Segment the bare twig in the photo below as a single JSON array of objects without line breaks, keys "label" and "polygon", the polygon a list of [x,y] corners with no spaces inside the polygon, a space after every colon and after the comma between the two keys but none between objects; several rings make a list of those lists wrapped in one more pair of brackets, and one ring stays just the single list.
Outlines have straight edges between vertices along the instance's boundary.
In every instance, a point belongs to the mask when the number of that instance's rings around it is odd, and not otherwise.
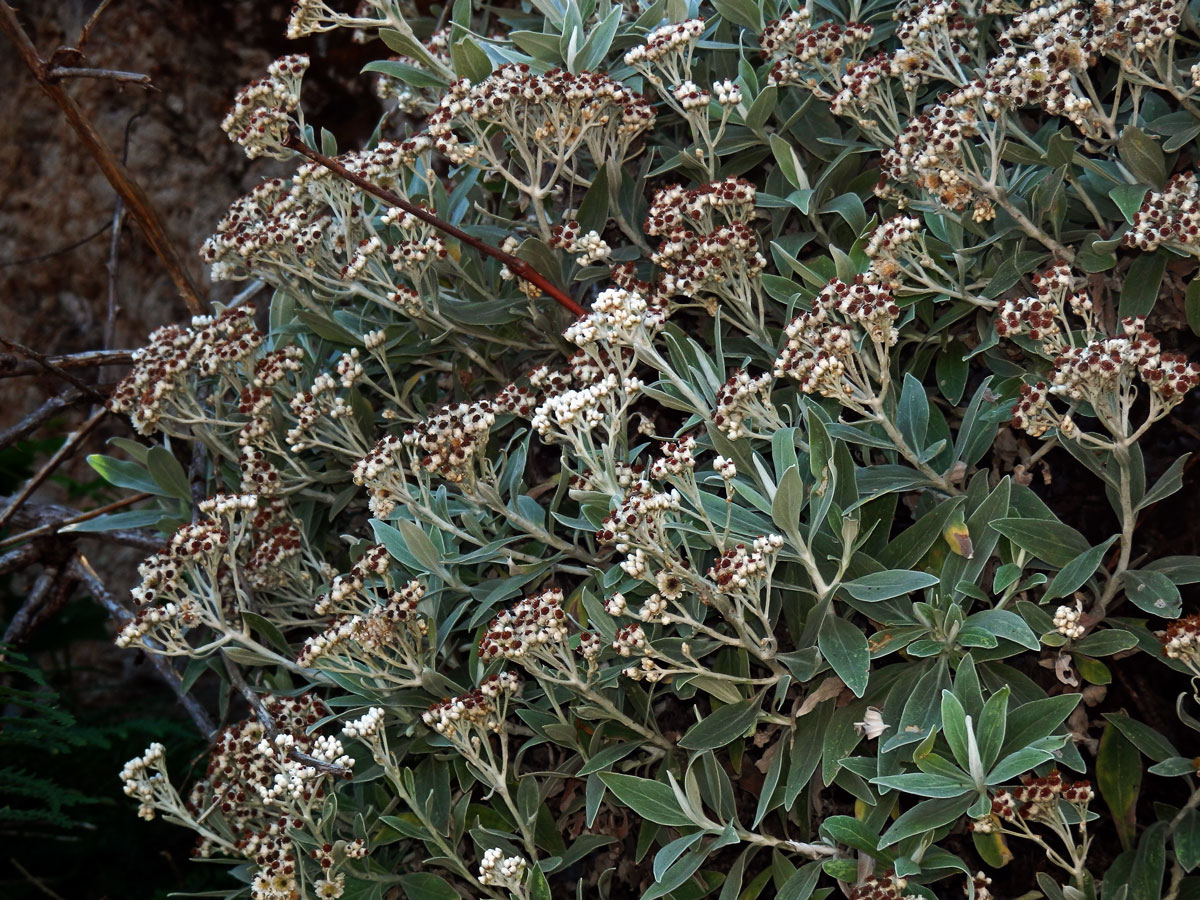
[{"label": "bare twig", "polygon": [[[146,656],[164,681],[170,686],[200,732],[206,737],[211,737],[215,732],[215,727],[206,710],[193,698],[184,691],[180,677],[167,658],[159,654],[148,652]],[[89,591],[117,623],[122,626],[132,618],[132,614],[122,606],[108,590],[87,559],[78,553],[68,567],[68,573],[84,583]]]},{"label": "bare twig", "polygon": [[86,398],[76,392],[69,392],[65,394],[53,396],[22,420],[0,434],[0,451],[22,439],[58,414]]},{"label": "bare twig", "polygon": [[365,191],[391,205],[399,208],[439,230],[452,236],[482,253],[502,262],[517,276],[534,285],[576,316],[585,315],[584,309],[527,262],[479,239],[393,192],[383,188],[352,172],[339,162],[310,148],[293,131],[285,145],[316,162]]},{"label": "bare twig", "polygon": [[[80,523],[128,506],[152,496],[148,493],[138,493],[90,511],[82,513],[68,507],[48,504],[42,505],[24,504],[14,515],[14,523],[30,529],[0,541],[0,548],[36,538],[54,534],[65,526]],[[163,542],[161,538],[147,533],[134,530],[118,530],[109,532],[79,532],[78,537],[89,537],[127,545],[151,551],[161,548]],[[0,496],[0,503],[6,503],[8,498]]]},{"label": "bare twig", "polygon": [[[45,356],[45,362],[56,368],[65,370],[94,367],[128,365],[132,360],[133,351],[126,349],[104,349],[64,355]],[[45,371],[44,367],[35,360],[10,353],[0,353],[0,378],[21,377],[39,374]]]},{"label": "bare twig", "polygon": [[47,95],[56,103],[83,144],[129,209],[131,215],[138,223],[146,239],[165,267],[190,312],[194,315],[203,314],[204,308],[197,290],[183,264],[181,256],[168,239],[162,222],[145,193],[105,143],[97,130],[74,100],[50,73],[51,69],[39,55],[36,48],[22,27],[13,8],[4,0],[0,0],[0,31],[6,35],[22,60]]},{"label": "bare twig", "polygon": [[48,252],[25,257],[4,259],[0,261],[0,268],[31,264],[53,258],[71,251],[88,243],[108,230],[111,226],[111,222],[107,222],[96,230],[83,238]]},{"label": "bare twig", "polygon": [[27,347],[11,339],[0,335],[0,342],[30,359],[44,370],[70,383],[94,401],[104,403],[107,399],[92,386],[86,384],[68,371],[50,362],[49,357],[39,352]]},{"label": "bare twig", "polygon": [[103,69],[65,66],[56,66],[47,70],[46,77],[52,79],[58,79],[74,77],[106,79],[124,83],[137,83],[145,85],[153,89],[150,76],[142,73]]},{"label": "bare twig", "polygon": [[34,634],[56,615],[73,595],[79,584],[78,580],[69,573],[64,573],[57,581],[50,596],[28,625],[23,639],[28,640],[30,635]]},{"label": "bare twig", "polygon": [[43,548],[39,543],[29,543],[0,556],[0,575],[4,575],[17,570],[23,569],[37,561],[42,556]]},{"label": "bare twig", "polygon": [[0,644],[15,646],[22,642],[30,625],[59,579],[60,569],[56,566],[47,565],[37,577],[29,591],[24,602],[10,621],[3,635],[0,639]]},{"label": "bare twig", "polygon": [[93,12],[81,30],[80,35],[75,45],[75,49],[81,52],[85,46],[99,18],[102,14],[114,0],[103,0]]},{"label": "bare twig", "polygon": [[118,277],[120,244],[126,211],[123,200],[118,196],[114,209],[109,256],[106,266],[108,278],[108,288],[105,324],[102,337],[103,347],[107,350],[111,348],[115,337],[116,320],[118,311]]},{"label": "bare twig", "polygon": [[27,483],[0,514],[0,528],[7,524],[15,513],[41,484],[67,459],[71,456],[82,442],[107,414],[107,409],[101,406],[80,428],[71,434],[51,457]]},{"label": "bare twig", "polygon": [[42,881],[31,873],[20,864],[16,858],[10,858],[10,864],[16,869],[35,887],[52,900],[64,900],[64,898],[50,888]]}]

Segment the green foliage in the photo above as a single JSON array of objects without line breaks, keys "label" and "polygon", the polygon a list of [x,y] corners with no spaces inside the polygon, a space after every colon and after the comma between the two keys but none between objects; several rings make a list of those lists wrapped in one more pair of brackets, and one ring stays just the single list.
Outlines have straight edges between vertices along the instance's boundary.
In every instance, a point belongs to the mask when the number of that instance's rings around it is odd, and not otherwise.
[{"label": "green foliage", "polygon": [[[173,536],[140,570],[139,613],[117,643],[189,659],[188,683],[210,668],[254,700],[251,717],[218,735],[209,772],[184,802],[155,745],[122,773],[140,807],[197,831],[203,852],[247,861],[233,871],[259,900],[284,896],[543,897],[574,884],[580,897],[827,897],[839,879],[858,897],[987,895],[985,867],[1014,887],[1056,897],[1157,897],[1175,864],[1181,897],[1198,858],[1194,772],[1166,737],[1104,698],[1115,666],[1142,665],[1163,677],[1183,729],[1200,730],[1184,675],[1200,675],[1200,618],[1181,617],[1200,562],[1147,545],[1138,518],[1187,486],[1186,458],[1161,457],[1149,436],[1200,381],[1200,370],[1146,331],[1178,272],[1194,273],[1194,177],[1173,178],[1195,136],[1190,17],[1143,35],[1138,15],[1179,16],[1183,7],[1112,5],[1088,17],[964,3],[958,19],[932,5],[656,2],[648,7],[556,0],[485,10],[456,2],[446,31],[373,0],[358,20],[301,2],[291,29],[374,28],[401,59],[369,65],[394,108],[370,148],[342,155],[340,164],[526,263],[590,312],[575,322],[502,261],[311,164],[239,201],[203,251],[218,278],[256,277],[273,290],[265,332],[243,308],[157,333],[112,403],[161,443],[90,461],[112,483],[156,496],[139,514]],[[224,127],[250,154],[295,159],[296,140],[333,152],[299,108],[304,60],[285,59],[242,97]],[[1096,868],[1093,782],[1118,825],[1107,872]],[[191,510],[191,483],[171,450],[201,446],[208,500]],[[1034,486],[1048,459],[1084,483],[1073,502]],[[1149,777],[1187,780],[1181,805],[1139,803]],[[1109,722],[1092,735],[1088,708]]]}]

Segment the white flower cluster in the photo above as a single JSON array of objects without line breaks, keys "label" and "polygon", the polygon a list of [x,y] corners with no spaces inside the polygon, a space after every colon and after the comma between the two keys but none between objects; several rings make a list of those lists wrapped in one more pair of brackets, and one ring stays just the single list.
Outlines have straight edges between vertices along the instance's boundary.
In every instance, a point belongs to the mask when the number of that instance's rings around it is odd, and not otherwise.
[{"label": "white flower cluster", "polygon": [[474,471],[475,460],[485,447],[490,430],[496,419],[490,400],[481,400],[471,403],[461,403],[444,406],[429,418],[406,430],[400,442],[414,453],[413,469],[439,475],[449,481],[460,482]]},{"label": "white flower cluster", "polygon": [[521,856],[504,857],[504,852],[498,848],[492,848],[484,852],[479,868],[479,879],[482,884],[509,889],[515,892],[521,891],[527,864]]},{"label": "white flower cluster", "polygon": [[643,386],[642,382],[634,376],[623,377],[612,371],[578,388],[547,395],[537,407],[531,420],[532,427],[546,442],[553,442],[571,436],[589,432],[605,424],[614,425],[616,411],[626,405],[626,399],[640,392]]},{"label": "white flower cluster", "polygon": [[[893,146],[884,151],[881,163],[883,180],[875,192],[884,198],[892,195],[888,180],[914,183],[944,206],[953,210],[961,210],[978,197],[964,171],[963,145],[965,140],[979,134],[979,122],[985,117],[980,105],[985,91],[978,84],[971,84],[947,95],[943,101],[908,123],[896,139]],[[979,206],[977,218],[985,218],[989,207]]]},{"label": "white flower cluster", "polygon": [[859,59],[874,34],[873,26],[852,22],[845,23],[826,22],[815,27],[801,30],[800,26],[808,24],[807,18],[787,17],[785,26],[764,32],[759,41],[765,56],[775,61],[768,78],[770,85],[805,85],[824,99],[830,99],[840,88],[846,67]]},{"label": "white flower cluster", "polygon": [[899,214],[884,221],[872,231],[863,252],[871,259],[870,269],[865,278],[869,282],[882,285],[892,292],[901,288],[906,263],[912,262],[922,267],[933,262],[925,251],[919,220],[913,217]]},{"label": "white flower cluster", "polygon": [[761,582],[773,569],[773,558],[784,545],[783,536],[773,534],[756,538],[750,547],[741,543],[720,555],[706,574],[715,584],[718,593],[757,593]]},{"label": "white flower cluster", "polygon": [[229,542],[229,532],[211,520],[194,524],[184,524],[174,533],[164,549],[150,556],[139,565],[140,583],[130,592],[139,610],[118,634],[115,643],[120,647],[141,645],[150,637],[173,647],[180,646],[186,631],[204,621],[209,621],[210,612],[193,599],[187,579],[192,572],[206,572],[210,578],[224,559]]},{"label": "white flower cluster", "polygon": [[190,327],[170,325],[158,329],[151,334],[147,345],[133,353],[132,370],[118,385],[107,403],[111,412],[128,414],[135,429],[146,436],[167,424],[182,420],[191,421],[196,400],[191,394],[189,376],[234,375],[238,366],[248,361],[261,346],[265,336],[254,326],[252,306],[229,309],[218,316],[194,317]]},{"label": "white flower cluster", "polygon": [[723,386],[717,391],[713,423],[731,440],[736,441],[751,434],[752,422],[771,422],[775,417],[770,399],[770,392],[775,378],[769,372],[753,377],[743,369],[739,368],[734,370]]},{"label": "white flower cluster", "polygon": [[707,110],[711,97],[708,91],[701,89],[690,79],[680,84],[673,90],[672,95],[685,112],[697,110]]},{"label": "white flower cluster", "polygon": [[645,633],[640,624],[631,624],[618,628],[611,646],[620,656],[628,658],[636,652],[641,652],[647,647],[647,641]]},{"label": "white flower cluster", "polygon": [[1159,246],[1165,246],[1194,255],[1200,255],[1200,182],[1194,172],[1174,174],[1162,192],[1150,192],[1134,216],[1132,226],[1123,237],[1123,245],[1147,252],[1155,251]]},{"label": "white flower cluster", "polygon": [[354,766],[354,760],[346,754],[340,740],[330,735],[319,735],[314,739],[301,741],[292,733],[279,733],[272,742],[264,737],[255,748],[263,758],[273,760],[278,770],[268,781],[254,784],[263,805],[294,804],[308,802],[315,794],[319,782],[328,776],[324,769],[294,758],[291,753],[303,745],[308,756],[319,763],[348,770]]},{"label": "white flower cluster", "polygon": [[635,68],[644,69],[651,65],[663,66],[670,61],[677,60],[685,66],[696,43],[705,29],[704,19],[695,18],[678,23],[668,24],[656,28],[647,35],[645,43],[634,47],[625,54],[624,63]]},{"label": "white flower cluster", "polygon": [[286,158],[290,154],[284,146],[291,124],[290,113],[299,108],[302,77],[309,66],[309,59],[305,54],[281,57],[269,66],[267,78],[254,81],[242,88],[235,97],[234,107],[220,125],[231,140],[241,145],[250,159],[263,156]]},{"label": "white flower cluster", "polygon": [[787,53],[793,48],[800,34],[809,30],[811,19],[811,12],[806,6],[798,10],[790,10],[778,20],[768,23],[762,30],[759,41],[762,52],[768,58]]},{"label": "white flower cluster", "polygon": [[801,391],[852,402],[865,398],[871,391],[867,376],[857,358],[855,333],[862,330],[875,346],[877,355],[881,355],[899,339],[895,324],[900,312],[889,290],[880,285],[867,283],[860,275],[853,283],[832,280],[814,300],[811,311],[802,313],[784,329],[788,342],[775,362],[775,377],[789,377],[799,382]]},{"label": "white flower cluster", "polygon": [[372,707],[363,716],[358,719],[347,722],[342,729],[343,736],[352,739],[358,738],[367,741],[374,737],[380,731],[385,714],[384,709],[377,707]]},{"label": "white flower cluster", "polygon": [[670,477],[677,477],[693,470],[696,463],[694,455],[698,444],[693,436],[688,435],[676,441],[661,444],[661,453],[651,464],[648,471],[649,477],[655,480],[662,481]]},{"label": "white flower cluster", "polygon": [[[277,879],[281,890],[295,871],[295,847],[286,833],[298,809],[310,804],[320,791],[327,790],[330,774],[318,773],[303,782],[298,801],[288,791],[275,791],[275,776],[284,772],[282,764],[292,765],[296,761],[282,758],[279,749],[267,742],[268,733],[257,716],[228,726],[218,737],[211,752],[205,776],[193,786],[187,809],[196,816],[210,809],[220,809],[223,820],[231,832],[238,853],[257,864],[264,889]],[[288,752],[311,753],[318,739],[307,732],[330,711],[313,695],[304,694],[290,698],[263,697],[262,704],[277,732],[293,739]],[[207,837],[198,846],[199,855],[207,856],[219,846]],[[338,760],[337,746],[325,743],[321,752]]]},{"label": "white flower cluster", "polygon": [[119,777],[122,782],[125,795],[137,800],[139,804],[138,813],[139,817],[146,820],[152,820],[155,816],[156,800],[164,789],[169,790],[164,767],[165,753],[165,746],[157,742],[151,744],[142,756],[129,760],[121,770]]},{"label": "white flower cluster", "polygon": [[592,304],[590,313],[578,319],[564,331],[563,335],[566,340],[582,348],[601,342],[617,347],[628,346],[634,342],[637,336],[653,334],[663,323],[664,317],[660,308],[651,306],[641,294],[618,287],[602,290]]},{"label": "white flower cluster", "polygon": [[428,625],[417,613],[417,605],[424,595],[425,588],[419,581],[413,580],[401,591],[393,591],[385,604],[377,604],[364,614],[344,615],[335,620],[328,628],[308,638],[297,658],[297,664],[307,667],[315,666],[324,668],[341,660],[353,668],[354,661],[373,656],[387,657],[388,651],[399,648],[416,652],[419,640],[427,635]]},{"label": "white flower cluster", "polygon": [[1086,630],[1081,623],[1082,613],[1082,605],[1078,600],[1075,607],[1062,605],[1057,608],[1053,616],[1053,623],[1057,631],[1066,638],[1074,640],[1083,636]]},{"label": "white flower cluster", "polygon": [[724,80],[713,84],[711,92],[721,107],[728,109],[734,109],[741,103],[743,98],[740,86],[735,82],[729,79]]},{"label": "white flower cluster", "polygon": [[519,690],[520,685],[515,673],[503,672],[489,677],[476,689],[432,705],[422,715],[422,721],[437,733],[445,737],[469,743],[470,732],[474,727],[485,732],[500,732],[504,727],[503,711],[505,699]]},{"label": "white flower cluster", "polygon": [[[1072,291],[1073,280],[1067,266],[1058,264],[1036,278],[1037,296],[1007,301],[998,310],[996,329],[1000,336],[1024,334],[1041,341],[1044,352],[1055,354],[1050,382],[1023,386],[1013,413],[1013,425],[1036,437],[1057,426],[1064,437],[1073,437],[1078,427],[1070,416],[1061,416],[1049,405],[1051,395],[1059,395],[1074,404],[1087,403],[1111,434],[1125,435],[1139,382],[1149,387],[1151,404],[1147,421],[1156,421],[1181,402],[1185,394],[1200,385],[1200,366],[1178,353],[1164,351],[1158,338],[1145,331],[1145,317],[1125,317],[1121,322],[1123,335],[1107,338],[1099,329],[1092,302],[1084,292]],[[1083,330],[1074,329],[1065,314],[1068,309],[1083,320]]]},{"label": "white flower cluster", "polygon": [[[436,110],[427,118],[426,133],[436,149],[456,165],[474,162],[487,145],[489,128],[496,128],[517,144],[561,154],[559,159],[566,168],[575,149],[584,144],[595,161],[623,159],[632,141],[655,123],[654,107],[647,100],[606,75],[588,72],[573,74],[559,69],[543,74],[534,73],[527,64],[503,65],[474,87],[464,79],[452,84]],[[541,181],[542,172],[527,172],[528,182]],[[465,142],[455,129],[463,130],[471,142]]]},{"label": "white flower cluster", "polygon": [[731,293],[746,295],[748,283],[755,281],[766,267],[766,259],[760,251],[758,241],[753,229],[741,222],[734,222],[704,234],[685,229],[672,232],[653,254],[652,261],[664,271],[658,282],[660,291],[667,296],[683,295],[693,299],[704,293],[724,295]]},{"label": "white flower cluster", "polygon": [[680,508],[681,500],[679,492],[674,489],[663,492],[655,491],[648,481],[641,481],[633,486],[622,501],[602,522],[597,538],[601,544],[612,544],[619,553],[630,553],[637,547],[655,547],[668,546],[663,540],[663,526],[668,514]]},{"label": "white flower cluster", "polygon": [[580,254],[577,260],[579,265],[587,266],[606,259],[611,255],[611,249],[598,232],[594,230],[581,234],[581,226],[576,220],[570,220],[553,228],[551,236],[548,242],[551,247],[558,247],[570,253]]},{"label": "white flower cluster", "polygon": [[622,670],[622,674],[634,681],[645,681],[653,684],[662,680],[670,674],[663,669],[653,660],[648,657],[642,657],[637,665],[627,667]]},{"label": "white flower cluster", "polygon": [[[673,235],[678,229],[694,229],[698,233],[705,233],[713,230],[718,223],[730,224],[748,219],[754,215],[757,188],[746,179],[730,177],[716,182],[706,183],[694,188],[686,189],[679,185],[673,185],[656,191],[644,223],[644,231],[651,236]],[[695,238],[694,234],[686,240]]]},{"label": "white flower cluster", "polygon": [[1193,615],[1169,622],[1165,631],[1155,633],[1163,645],[1163,653],[1169,659],[1179,661],[1189,668],[1194,675],[1200,676],[1200,616]]},{"label": "white flower cluster", "polygon": [[719,455],[714,458],[712,463],[714,471],[718,473],[724,481],[730,482],[737,478],[737,469],[735,461]]},{"label": "white flower cluster", "polygon": [[566,612],[562,609],[563,592],[556,588],[547,588],[520,601],[494,618],[484,633],[478,645],[479,659],[485,664],[499,658],[520,661],[528,655],[566,642],[568,635]]}]

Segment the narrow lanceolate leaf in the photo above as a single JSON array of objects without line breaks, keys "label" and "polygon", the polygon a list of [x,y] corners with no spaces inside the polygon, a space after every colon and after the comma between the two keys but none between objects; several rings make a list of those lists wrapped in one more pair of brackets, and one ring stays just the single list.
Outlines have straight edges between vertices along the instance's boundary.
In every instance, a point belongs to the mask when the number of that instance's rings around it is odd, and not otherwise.
[{"label": "narrow lanceolate leaf", "polygon": [[1001,753],[1010,753],[1028,746],[1054,732],[1066,719],[1079,703],[1081,694],[1066,694],[1029,702],[1009,712],[1006,728],[1007,733]]},{"label": "narrow lanceolate leaf", "polygon": [[1126,594],[1130,601],[1143,611],[1165,618],[1176,618],[1182,613],[1182,598],[1176,585],[1162,572],[1140,570],[1138,571],[1126,571],[1122,576]]},{"label": "narrow lanceolate leaf", "polygon": [[869,678],[870,652],[866,637],[860,629],[844,619],[829,614],[822,624],[818,636],[818,648],[835,672],[857,697],[862,697],[865,692]]},{"label": "narrow lanceolate leaf", "polygon": [[1042,604],[1052,600],[1068,596],[1082,585],[1097,571],[1106,552],[1118,536],[1114,535],[1104,542],[1089,549],[1075,558],[1057,573],[1041,599]]},{"label": "narrow lanceolate leaf", "polygon": [[906,773],[897,775],[879,777],[872,779],[870,783],[917,796],[932,798],[948,798],[957,797],[971,790],[973,785],[966,776],[957,779],[941,775],[922,773]]},{"label": "narrow lanceolate leaf", "polygon": [[597,775],[607,788],[612,791],[618,800],[643,818],[657,824],[677,827],[695,824],[684,812],[669,784],[635,776],[609,772],[602,772]]},{"label": "narrow lanceolate leaf", "polygon": [[1026,552],[1053,565],[1062,567],[1067,565],[1080,554],[1088,550],[1091,544],[1075,529],[1060,522],[1045,519],[1001,518],[991,522],[990,526]]},{"label": "narrow lanceolate leaf", "polygon": [[1133,846],[1137,830],[1135,815],[1137,800],[1142,778],[1141,758],[1138,751],[1111,722],[1106,726],[1101,738],[1096,761],[1097,782],[1099,791],[1109,809],[1123,847],[1127,849]]},{"label": "narrow lanceolate leaf", "polygon": [[925,800],[903,813],[881,837],[878,845],[883,849],[913,835],[931,831],[949,824],[959,818],[972,804],[976,798],[974,792],[955,798]]},{"label": "narrow lanceolate leaf", "polygon": [[752,698],[721,707],[691,727],[678,742],[680,747],[691,750],[709,750],[723,747],[745,733],[753,726],[759,711],[759,698]]},{"label": "narrow lanceolate leaf", "polygon": [[855,599],[864,602],[876,602],[889,599],[936,585],[940,580],[937,576],[926,572],[898,569],[870,574],[843,584],[843,589]]}]

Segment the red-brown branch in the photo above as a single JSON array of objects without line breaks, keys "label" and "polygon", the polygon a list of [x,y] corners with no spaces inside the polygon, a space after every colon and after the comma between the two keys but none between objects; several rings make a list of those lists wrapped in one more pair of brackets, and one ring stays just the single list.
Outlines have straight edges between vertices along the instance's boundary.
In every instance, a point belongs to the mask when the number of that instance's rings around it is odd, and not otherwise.
[{"label": "red-brown branch", "polygon": [[454,237],[471,247],[503,263],[517,276],[534,285],[576,316],[584,316],[585,310],[576,302],[525,261],[479,239],[393,192],[379,186],[352,172],[339,162],[308,147],[294,132],[288,137],[287,146],[390,205],[401,209],[437,229]]}]

